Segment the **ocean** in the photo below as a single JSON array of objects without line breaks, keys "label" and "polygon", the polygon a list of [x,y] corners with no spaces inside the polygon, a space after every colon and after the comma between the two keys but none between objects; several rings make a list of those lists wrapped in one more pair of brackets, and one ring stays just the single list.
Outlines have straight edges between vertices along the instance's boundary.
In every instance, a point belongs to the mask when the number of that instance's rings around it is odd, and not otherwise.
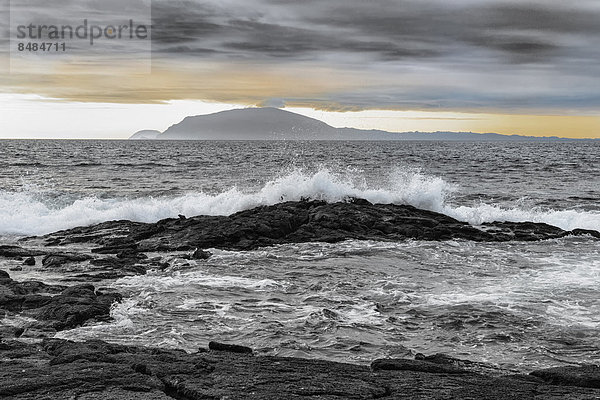
[{"label": "ocean", "polygon": [[[349,242],[292,244],[250,251],[211,250],[215,256],[206,261],[186,261],[177,253],[160,255],[171,267],[144,275],[101,282],[100,286],[115,289],[126,298],[112,309],[113,320],[58,333],[57,337],[75,340],[100,339],[118,343],[179,348],[194,351],[212,339],[251,346],[260,354],[306,357],[366,364],[377,358],[440,353],[490,364],[506,370],[525,371],[570,363],[600,363],[600,241],[585,236],[538,242],[477,243],[466,241]],[[568,230],[580,228],[600,231],[600,142],[491,143],[417,142],[215,142],[4,140],[0,142],[0,244],[12,244],[20,238],[113,220],[152,222],[180,215],[227,215],[253,207],[306,198],[335,202],[358,196],[374,203],[409,204],[474,224],[496,221],[529,221],[546,223]],[[34,279],[63,284],[60,274],[39,268],[25,268],[10,274],[16,280]],[[13,261],[0,258],[0,269],[9,270]],[[19,324],[19,316],[2,323]]]}]

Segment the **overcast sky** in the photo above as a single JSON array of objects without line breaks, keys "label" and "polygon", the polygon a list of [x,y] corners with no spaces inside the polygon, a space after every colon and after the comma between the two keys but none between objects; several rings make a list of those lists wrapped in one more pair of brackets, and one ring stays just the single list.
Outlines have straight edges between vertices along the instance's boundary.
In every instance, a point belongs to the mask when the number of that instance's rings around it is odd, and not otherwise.
[{"label": "overcast sky", "polygon": [[[0,78],[1,98],[26,106],[32,95],[51,100],[57,109],[71,102],[83,102],[93,108],[105,103],[124,110],[135,105],[141,116],[145,105],[165,103],[165,110],[190,101],[214,104],[211,109],[198,107],[198,114],[217,108],[257,105],[284,106],[320,117],[330,123],[397,130],[438,130],[440,119],[445,119],[449,130],[461,129],[479,131],[523,129],[514,133],[600,136],[600,22],[600,1],[418,0],[259,0],[179,1],[153,0],[152,5],[152,74],[134,63],[151,59],[143,42],[127,49],[128,59],[109,46],[83,61],[72,58],[67,60],[42,58],[34,63],[39,68],[30,73],[4,72]],[[102,20],[121,17],[144,20],[146,11],[142,6],[112,14],[107,10]],[[52,9],[39,13],[59,18],[77,2],[63,0],[52,3]],[[165,112],[165,120],[154,127],[164,129],[169,113]],[[5,41],[12,33],[4,21]],[[74,18],[86,13],[80,4]],[[527,125],[538,126],[538,131],[523,128]],[[567,132],[569,125],[577,128],[577,132]],[[110,136],[118,135],[112,126]],[[6,62],[6,42],[3,54]]]}]

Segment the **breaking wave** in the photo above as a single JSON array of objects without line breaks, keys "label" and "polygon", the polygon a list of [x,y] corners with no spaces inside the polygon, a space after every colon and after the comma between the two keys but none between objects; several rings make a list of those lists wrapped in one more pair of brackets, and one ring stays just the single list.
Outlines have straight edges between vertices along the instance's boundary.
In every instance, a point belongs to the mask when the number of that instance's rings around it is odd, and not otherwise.
[{"label": "breaking wave", "polygon": [[215,194],[195,192],[175,197],[153,197],[104,199],[94,196],[65,201],[57,194],[50,195],[31,188],[19,192],[0,191],[0,235],[41,235],[65,229],[113,220],[129,220],[143,222],[153,222],[182,214],[189,216],[200,215],[229,215],[236,212],[262,205],[270,205],[285,201],[296,201],[306,198],[316,199],[331,202],[342,201],[351,197],[363,198],[373,203],[409,204],[419,208],[440,212],[460,220],[476,224],[497,221],[522,221],[543,222],[568,230],[579,228],[600,230],[600,213],[593,211],[511,208],[497,204],[457,205],[452,203],[453,194],[460,189],[438,177],[425,175],[416,170],[395,169],[375,185],[360,174],[339,174],[326,169],[310,173],[297,170],[268,182],[261,189],[250,192],[235,188]]}]

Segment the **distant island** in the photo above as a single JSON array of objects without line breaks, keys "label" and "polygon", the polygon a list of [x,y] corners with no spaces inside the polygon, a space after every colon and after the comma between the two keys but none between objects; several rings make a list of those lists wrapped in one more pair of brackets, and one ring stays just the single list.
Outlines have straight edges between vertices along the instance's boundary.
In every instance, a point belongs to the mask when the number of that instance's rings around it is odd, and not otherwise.
[{"label": "distant island", "polygon": [[157,130],[143,130],[137,132],[132,136],[128,139],[133,140],[152,140],[157,139],[158,136],[162,134],[163,133]]},{"label": "distant island", "polygon": [[400,133],[377,130],[363,130],[351,128],[335,128],[319,120],[276,108],[247,108],[220,112],[212,114],[186,117],[183,121],[172,126],[163,132],[152,130],[142,130],[131,136],[129,140],[317,140],[370,141],[400,140],[409,141],[567,141],[578,140],[558,137],[541,137],[514,135],[506,135],[494,133],[450,132],[404,132]]}]

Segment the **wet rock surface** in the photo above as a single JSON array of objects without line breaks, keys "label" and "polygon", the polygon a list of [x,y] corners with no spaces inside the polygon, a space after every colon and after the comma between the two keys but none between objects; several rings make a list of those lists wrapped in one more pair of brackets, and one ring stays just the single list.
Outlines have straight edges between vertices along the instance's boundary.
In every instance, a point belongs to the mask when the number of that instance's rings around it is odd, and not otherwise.
[{"label": "wet rock surface", "polygon": [[43,336],[82,325],[89,321],[105,321],[110,318],[110,309],[112,304],[122,299],[118,293],[104,293],[97,291],[93,285],[80,285],[69,287],[54,285],[48,285],[37,281],[17,282],[10,278],[8,273],[0,270],[0,312],[4,318],[13,315],[21,315],[33,320],[22,326],[12,328],[3,324],[4,328],[0,333],[3,337],[28,336]]},{"label": "wet rock surface", "polygon": [[43,267],[48,268],[53,268],[60,267],[66,264],[70,263],[74,263],[86,261],[91,259],[93,257],[83,254],[58,253],[45,255],[42,259],[42,263]]},{"label": "wet rock surface", "polygon": [[577,230],[570,232],[546,224],[501,222],[473,226],[444,215],[407,206],[372,204],[364,200],[355,199],[350,201],[330,204],[318,201],[290,202],[256,208],[227,216],[200,216],[189,218],[168,219],[150,224],[127,221],[115,221],[58,232],[41,237],[22,238],[17,245],[0,245],[0,256],[14,263],[7,268],[13,271],[35,270],[39,265],[44,272],[61,274],[63,283],[95,283],[143,274],[152,269],[162,270],[171,266],[168,260],[161,258],[161,254],[179,252],[178,259],[201,263],[211,258],[212,253],[204,249],[246,250],[291,243],[316,242],[333,243],[351,239],[385,241],[426,240],[434,241],[453,240],[468,240],[481,242],[532,241],[555,239],[573,235],[585,235],[600,239],[600,232]]},{"label": "wet rock surface", "polygon": [[542,379],[526,379],[515,377],[490,377],[466,371],[458,371],[431,368],[435,363],[418,360],[386,360],[387,363],[403,364],[403,368],[386,370],[324,361],[293,358],[263,357],[224,351],[208,351],[204,349],[194,354],[188,354],[182,351],[120,346],[99,341],[76,343],[54,339],[47,339],[38,344],[25,344],[14,341],[3,342],[0,346],[0,397],[8,399],[187,399],[298,399],[310,397],[317,399],[517,399],[592,399],[600,396],[600,390],[586,385],[568,387],[553,385]]},{"label": "wet rock surface", "polygon": [[45,254],[43,251],[35,250],[25,249],[19,246],[13,245],[0,245],[0,257],[13,258],[20,259],[24,257],[33,257]]},{"label": "wet rock surface", "polygon": [[45,237],[46,243],[54,246],[85,242],[99,246],[92,251],[97,254],[126,254],[135,258],[135,254],[146,252],[194,251],[194,258],[204,259],[208,255],[196,250],[211,248],[235,250],[248,250],[268,246],[290,243],[313,242],[338,242],[351,239],[389,241],[403,241],[408,239],[437,241],[461,239],[483,242],[530,241],[555,239],[573,235],[589,235],[600,239],[600,232],[595,231],[577,230],[570,232],[546,224],[526,222],[522,223],[505,222],[484,224],[476,227],[444,215],[404,205],[372,204],[365,200],[355,199],[349,202],[331,203],[316,201],[287,202],[271,206],[260,207],[227,216],[199,216],[191,218],[166,219],[153,224],[136,223],[128,221],[117,221],[55,233]]},{"label": "wet rock surface", "polygon": [[558,385],[575,386],[590,387],[600,389],[600,367],[596,365],[588,365],[580,367],[572,367],[574,366],[552,368],[533,372],[532,376],[538,377],[547,382]]}]

